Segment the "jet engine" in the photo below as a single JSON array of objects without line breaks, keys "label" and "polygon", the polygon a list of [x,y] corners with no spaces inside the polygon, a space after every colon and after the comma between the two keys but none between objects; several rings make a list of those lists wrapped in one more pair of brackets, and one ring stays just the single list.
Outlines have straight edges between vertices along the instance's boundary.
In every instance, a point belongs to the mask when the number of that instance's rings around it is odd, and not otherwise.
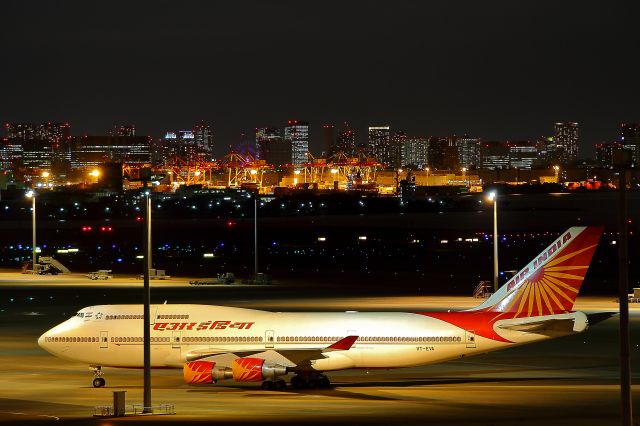
[{"label": "jet engine", "polygon": [[207,361],[193,361],[184,365],[183,370],[184,381],[189,384],[210,384],[215,383],[220,380],[233,378],[233,374],[231,369],[227,367],[216,368],[216,363]]},{"label": "jet engine", "polygon": [[267,364],[264,359],[256,358],[238,358],[233,361],[232,368],[233,377],[235,381],[243,381],[248,382],[268,380],[268,379],[272,380],[279,376],[288,374],[285,366],[274,364]]}]

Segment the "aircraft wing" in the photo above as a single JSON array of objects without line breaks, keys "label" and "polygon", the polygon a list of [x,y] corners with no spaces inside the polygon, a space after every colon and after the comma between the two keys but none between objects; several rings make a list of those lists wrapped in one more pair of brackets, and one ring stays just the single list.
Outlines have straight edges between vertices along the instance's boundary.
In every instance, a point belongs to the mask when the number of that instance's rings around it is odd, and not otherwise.
[{"label": "aircraft wing", "polygon": [[348,336],[322,349],[316,348],[282,349],[270,349],[268,348],[256,350],[238,350],[230,351],[226,349],[206,348],[208,349],[197,349],[187,352],[186,359],[189,362],[212,357],[217,357],[223,355],[234,355],[237,357],[244,357],[269,352],[277,354],[285,358],[297,366],[308,363],[313,360],[317,359],[321,359],[325,357],[323,354],[328,352],[349,350],[357,340],[358,336]]}]

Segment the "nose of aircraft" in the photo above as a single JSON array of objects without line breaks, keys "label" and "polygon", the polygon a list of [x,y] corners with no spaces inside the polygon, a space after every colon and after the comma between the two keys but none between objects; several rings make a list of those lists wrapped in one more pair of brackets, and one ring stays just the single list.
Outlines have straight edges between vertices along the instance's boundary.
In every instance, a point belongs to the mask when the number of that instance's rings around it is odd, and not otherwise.
[{"label": "nose of aircraft", "polygon": [[41,348],[46,350],[46,342],[47,332],[46,332],[40,336],[37,341],[38,344]]},{"label": "nose of aircraft", "polygon": [[43,349],[48,352],[52,352],[49,349],[49,342],[47,342],[47,337],[49,337],[49,331],[46,332],[41,335],[43,336],[38,337],[38,346],[39,346]]}]

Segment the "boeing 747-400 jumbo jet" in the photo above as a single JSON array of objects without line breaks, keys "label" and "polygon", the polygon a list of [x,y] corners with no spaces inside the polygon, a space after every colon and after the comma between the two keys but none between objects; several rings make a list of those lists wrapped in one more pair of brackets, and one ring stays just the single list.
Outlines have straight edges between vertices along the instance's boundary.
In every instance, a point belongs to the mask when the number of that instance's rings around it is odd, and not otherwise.
[{"label": "boeing 747-400 jumbo jet", "polygon": [[[224,379],[246,382],[262,382],[263,389],[283,389],[286,385],[282,377],[292,373],[291,385],[297,388],[330,386],[329,378],[323,373],[337,370],[411,367],[441,362],[582,332],[588,327],[587,315],[572,309],[602,232],[601,228],[571,227],[482,304],[470,310],[455,312],[357,312],[285,313],[216,306],[179,304],[151,305],[151,364],[153,368],[182,368],[185,381],[191,384],[212,384]],[[89,364],[94,370],[94,387],[105,386],[101,367],[143,368],[143,305],[102,305],[83,308],[76,315],[43,334],[38,341],[40,346],[54,355],[68,360]]]}]

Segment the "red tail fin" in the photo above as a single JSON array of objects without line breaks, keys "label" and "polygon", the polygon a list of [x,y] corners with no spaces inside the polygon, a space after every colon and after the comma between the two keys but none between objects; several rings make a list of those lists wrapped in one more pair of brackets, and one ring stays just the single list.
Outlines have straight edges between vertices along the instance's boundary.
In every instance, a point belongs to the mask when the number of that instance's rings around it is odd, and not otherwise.
[{"label": "red tail fin", "polygon": [[524,317],[554,314],[571,311],[587,271],[602,231],[600,227],[572,227],[502,287],[484,303],[473,310],[479,310],[493,312],[508,313],[510,317]]}]

